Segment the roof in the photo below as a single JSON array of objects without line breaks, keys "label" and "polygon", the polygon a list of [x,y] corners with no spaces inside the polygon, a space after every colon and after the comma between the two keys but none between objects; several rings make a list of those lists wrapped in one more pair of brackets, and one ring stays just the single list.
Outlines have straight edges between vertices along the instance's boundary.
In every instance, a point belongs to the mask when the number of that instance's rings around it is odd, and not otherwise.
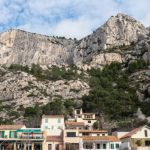
[{"label": "roof", "polygon": [[62,115],[43,115],[42,118],[64,118],[64,116]]},{"label": "roof", "polygon": [[64,123],[67,125],[70,126],[84,126],[85,125],[84,122],[73,122],[69,121]]},{"label": "roof", "polygon": [[47,142],[63,142],[63,137],[61,136],[47,136],[46,139]]},{"label": "roof", "polygon": [[81,130],[78,132],[85,133],[108,133],[108,131],[106,130]]},{"label": "roof", "polygon": [[136,128],[131,131],[130,132],[126,134],[122,137],[120,139],[128,138],[135,134],[143,128],[144,127],[138,127],[140,128]]},{"label": "roof", "polygon": [[113,142],[117,142],[120,140],[115,136],[84,136],[82,137],[83,141],[106,141]]},{"label": "roof", "polygon": [[26,125],[0,125],[0,130],[16,130],[20,129]]}]

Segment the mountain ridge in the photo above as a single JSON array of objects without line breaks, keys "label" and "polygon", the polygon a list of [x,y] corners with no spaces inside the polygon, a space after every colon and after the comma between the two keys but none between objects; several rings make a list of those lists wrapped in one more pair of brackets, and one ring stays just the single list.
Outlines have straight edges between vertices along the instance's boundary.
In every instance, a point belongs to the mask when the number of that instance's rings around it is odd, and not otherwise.
[{"label": "mountain ridge", "polygon": [[27,65],[31,66],[31,64],[36,64],[48,66],[57,65],[55,66],[64,65],[68,65],[72,64],[77,65],[81,65],[87,61],[91,61],[93,57],[103,50],[114,47],[114,46],[129,45],[133,42],[136,42],[141,39],[147,38],[150,31],[139,22],[131,17],[120,13],[115,16],[110,17],[106,23],[97,29],[91,34],[86,37],[79,40],[65,39],[67,38],[61,37],[61,38],[49,36],[28,32],[21,30],[17,29],[13,29],[6,32],[0,33],[0,55],[1,59],[0,64],[8,66],[12,64],[16,64]]}]

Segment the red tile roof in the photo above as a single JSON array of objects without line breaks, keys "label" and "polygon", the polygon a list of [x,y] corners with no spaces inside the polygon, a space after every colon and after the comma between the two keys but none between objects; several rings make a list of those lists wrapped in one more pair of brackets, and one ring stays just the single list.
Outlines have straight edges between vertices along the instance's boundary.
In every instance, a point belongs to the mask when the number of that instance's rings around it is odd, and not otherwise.
[{"label": "red tile roof", "polygon": [[138,127],[140,128],[136,128],[131,131],[130,132],[126,134],[122,137],[120,139],[128,138],[135,134],[143,128],[144,127]]},{"label": "red tile roof", "polygon": [[47,142],[63,142],[63,137],[61,136],[47,136],[46,139]]},{"label": "red tile roof", "polygon": [[16,130],[20,129],[26,125],[0,125],[0,130]]},{"label": "red tile roof", "polygon": [[62,115],[43,115],[42,118],[64,118],[64,116]]},{"label": "red tile roof", "polygon": [[85,125],[84,122],[71,122],[69,121],[64,123],[68,126],[84,126]]},{"label": "red tile roof", "polygon": [[108,131],[106,130],[81,130],[78,132],[83,133],[108,133]]},{"label": "red tile roof", "polygon": [[118,142],[119,140],[117,137],[113,136],[84,136],[82,137],[83,141],[107,141],[114,142]]}]

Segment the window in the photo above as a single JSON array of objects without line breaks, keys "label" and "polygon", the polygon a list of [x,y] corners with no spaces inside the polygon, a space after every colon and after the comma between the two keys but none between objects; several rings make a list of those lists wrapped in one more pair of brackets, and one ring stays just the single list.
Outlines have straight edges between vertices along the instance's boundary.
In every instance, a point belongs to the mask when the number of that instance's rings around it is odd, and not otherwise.
[{"label": "window", "polygon": [[62,129],[63,127],[62,126],[58,126],[58,129]]},{"label": "window", "polygon": [[82,136],[89,136],[89,133],[85,133],[87,132],[83,133],[82,132]]},{"label": "window", "polygon": [[102,136],[105,136],[105,134],[102,134]]},{"label": "window", "polygon": [[97,149],[100,149],[100,144],[97,144]]},{"label": "window", "polygon": [[114,149],[114,144],[111,144],[111,149]]},{"label": "window", "polygon": [[17,138],[17,132],[13,131],[9,131],[9,138]]},{"label": "window", "polygon": [[67,137],[76,137],[76,132],[67,132]]},{"label": "window", "polygon": [[120,147],[119,144],[116,144],[116,148],[118,149]]},{"label": "window", "polygon": [[80,114],[80,110],[77,110],[77,114]]},{"label": "window", "polygon": [[52,144],[48,144],[48,150],[52,150]]},{"label": "window", "polygon": [[100,136],[100,134],[97,134],[97,136]]},{"label": "window", "polygon": [[106,144],[103,144],[103,149],[106,149]]},{"label": "window", "polygon": [[89,123],[91,123],[90,119],[88,122]]},{"label": "window", "polygon": [[59,144],[55,144],[55,150],[59,150]]},{"label": "window", "polygon": [[145,136],[145,137],[149,137],[148,136],[147,130],[144,130]]},{"label": "window", "polygon": [[61,123],[61,118],[58,118],[58,121],[56,122]]},{"label": "window", "polygon": [[84,149],[93,149],[93,143],[84,143],[83,146]]},{"label": "window", "polygon": [[45,123],[48,123],[48,118],[45,118]]},{"label": "window", "polygon": [[52,131],[54,128],[54,126],[51,126]]},{"label": "window", "polygon": [[45,129],[48,129],[48,126],[45,126]]},{"label": "window", "polygon": [[145,146],[150,146],[150,139],[149,141],[145,141]]}]

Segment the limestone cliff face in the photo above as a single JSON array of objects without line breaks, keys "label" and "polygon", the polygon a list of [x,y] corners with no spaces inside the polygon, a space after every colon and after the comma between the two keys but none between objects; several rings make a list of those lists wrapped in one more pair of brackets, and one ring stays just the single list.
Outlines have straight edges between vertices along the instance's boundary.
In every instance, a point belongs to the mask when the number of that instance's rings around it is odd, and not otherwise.
[{"label": "limestone cliff face", "polygon": [[[9,66],[11,63],[25,65],[38,64],[48,66],[57,65],[55,66],[65,65],[76,64],[74,65],[82,64],[87,61],[90,61],[95,58],[96,55],[99,55],[100,51],[102,54],[102,50],[116,46],[124,45],[128,45],[132,43],[132,42],[136,42],[147,37],[149,33],[149,29],[144,27],[142,24],[131,17],[123,14],[119,14],[116,16],[112,16],[103,26],[99,28],[92,34],[78,41],[65,39],[66,38],[59,38],[46,36],[27,32],[19,30],[11,30],[4,32],[0,34],[0,64]],[[111,55],[107,58],[111,59]],[[117,59],[113,61],[118,61],[118,57]],[[111,61],[109,59],[106,63]],[[99,59],[103,59],[101,56]],[[119,63],[121,60],[119,58]],[[101,60],[98,61],[101,62]]]},{"label": "limestone cliff face", "polygon": [[4,64],[9,65],[13,63],[15,64],[30,65],[33,63],[35,64],[46,65],[60,65],[71,64],[72,62],[72,47],[75,41],[71,40],[67,40],[63,38],[56,38],[27,32],[19,30],[9,30],[11,31],[1,33],[0,36],[0,64]]},{"label": "limestone cliff face", "polygon": [[133,18],[129,16],[123,14],[119,14],[116,16],[112,16],[103,26],[99,28],[90,35],[81,40],[80,44],[77,48],[77,53],[76,58],[77,56],[78,60],[83,61],[89,60],[94,56],[92,55],[97,55],[101,50],[111,48],[117,46],[125,45],[129,45],[134,42],[136,42],[143,39],[147,37],[149,33],[149,30],[143,26],[140,22],[137,21]]}]

